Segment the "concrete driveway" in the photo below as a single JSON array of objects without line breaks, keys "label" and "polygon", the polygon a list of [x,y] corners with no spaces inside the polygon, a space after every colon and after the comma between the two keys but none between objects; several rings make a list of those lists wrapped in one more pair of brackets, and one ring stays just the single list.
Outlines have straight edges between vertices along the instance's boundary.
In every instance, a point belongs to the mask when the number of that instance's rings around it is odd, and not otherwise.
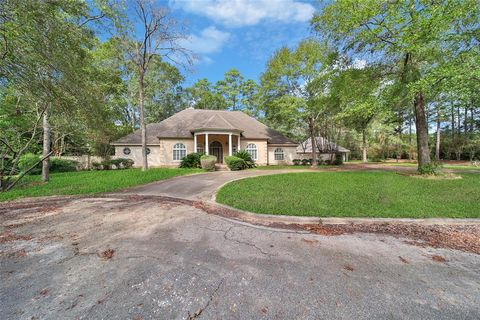
[{"label": "concrete driveway", "polygon": [[307,172],[312,170],[292,169],[294,170],[256,170],[234,171],[221,171],[199,174],[177,177],[171,179],[153,183],[135,188],[130,189],[124,192],[124,194],[150,195],[159,196],[165,196],[184,199],[195,200],[211,200],[217,190],[224,184],[234,180],[250,177],[266,175],[286,173]]},{"label": "concrete driveway", "polygon": [[[0,209],[0,312],[2,319],[293,319],[478,319],[480,315],[480,256],[472,253],[410,245],[406,239],[370,234],[355,234],[336,236],[322,236],[300,231],[274,229],[250,225],[207,213],[196,207],[155,196],[176,194],[200,199],[211,197],[211,191],[237,173],[225,172],[178,178],[120,194],[97,198],[75,197],[12,203]],[[205,191],[193,186],[203,184]]]}]

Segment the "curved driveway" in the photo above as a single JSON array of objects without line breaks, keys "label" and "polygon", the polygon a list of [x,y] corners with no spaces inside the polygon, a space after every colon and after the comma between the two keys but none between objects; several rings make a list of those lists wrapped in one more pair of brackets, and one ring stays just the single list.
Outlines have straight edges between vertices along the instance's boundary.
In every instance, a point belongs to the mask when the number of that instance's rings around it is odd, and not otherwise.
[{"label": "curved driveway", "polygon": [[211,200],[219,188],[226,183],[236,180],[248,177],[285,173],[305,172],[310,170],[295,169],[293,170],[259,170],[237,171],[222,171],[191,175],[178,177],[148,184],[143,186],[126,190],[124,194],[164,196],[192,200]]}]

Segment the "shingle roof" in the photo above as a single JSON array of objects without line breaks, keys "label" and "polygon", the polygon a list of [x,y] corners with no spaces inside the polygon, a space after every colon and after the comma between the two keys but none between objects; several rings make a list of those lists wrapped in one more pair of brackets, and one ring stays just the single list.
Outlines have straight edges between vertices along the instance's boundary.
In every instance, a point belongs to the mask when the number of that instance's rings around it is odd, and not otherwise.
[{"label": "shingle roof", "polygon": [[[240,111],[206,110],[188,108],[158,123],[147,124],[147,144],[157,144],[159,138],[192,138],[194,131],[205,129],[215,130],[236,131],[241,132],[242,136],[247,139],[266,139],[271,144],[284,144],[299,145],[283,135],[244,113]],[[141,144],[141,140],[140,129],[113,142],[113,144]]]},{"label": "shingle roof", "polygon": [[[317,149],[318,149],[322,152],[330,152],[334,150],[344,153],[350,152],[351,151],[341,146],[337,145],[333,142],[331,142],[323,137],[319,136],[316,139],[316,143]],[[311,139],[309,138],[302,143],[298,145],[297,149],[297,153],[311,153],[312,151]]]}]

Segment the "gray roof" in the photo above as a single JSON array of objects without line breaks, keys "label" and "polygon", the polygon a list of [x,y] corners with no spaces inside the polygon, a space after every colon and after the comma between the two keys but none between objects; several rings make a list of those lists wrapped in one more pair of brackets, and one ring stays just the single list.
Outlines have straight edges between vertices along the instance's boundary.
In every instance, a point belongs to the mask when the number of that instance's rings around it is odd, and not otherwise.
[{"label": "gray roof", "polygon": [[[290,144],[296,146],[298,144],[283,135],[244,113],[240,111],[206,110],[188,108],[158,123],[147,124],[147,144],[157,144],[159,138],[192,138],[195,131],[207,130],[216,131],[240,132],[242,136],[247,139],[265,139],[271,144]],[[140,129],[113,142],[112,144],[141,144],[141,140]]]},{"label": "gray roof", "polygon": [[[333,142],[331,142],[325,138],[320,136],[319,135],[316,139],[316,143],[317,149],[321,152],[334,152],[336,151],[342,153],[346,153],[351,151],[347,149],[341,146],[340,146]],[[312,151],[311,139],[309,138],[297,146],[297,153],[311,153]]]}]

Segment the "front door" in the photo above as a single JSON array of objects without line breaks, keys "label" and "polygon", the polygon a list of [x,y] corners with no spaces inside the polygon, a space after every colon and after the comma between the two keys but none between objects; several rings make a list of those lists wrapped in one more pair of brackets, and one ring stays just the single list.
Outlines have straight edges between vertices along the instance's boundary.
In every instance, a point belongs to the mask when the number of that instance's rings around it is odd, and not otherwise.
[{"label": "front door", "polygon": [[221,142],[215,141],[211,143],[209,149],[209,154],[217,157],[217,163],[223,163],[223,150]]}]

